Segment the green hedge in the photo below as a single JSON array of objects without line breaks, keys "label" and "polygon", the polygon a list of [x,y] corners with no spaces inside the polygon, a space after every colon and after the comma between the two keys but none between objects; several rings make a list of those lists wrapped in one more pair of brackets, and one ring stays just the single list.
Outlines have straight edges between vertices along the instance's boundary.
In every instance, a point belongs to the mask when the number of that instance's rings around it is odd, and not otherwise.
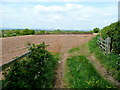
[{"label": "green hedge", "polygon": [[116,23],[112,23],[111,25],[104,27],[101,31],[101,35],[104,39],[108,37],[111,37],[112,42],[111,46],[113,50],[113,52],[120,54],[120,22],[114,22]]},{"label": "green hedge", "polygon": [[44,44],[36,45],[32,45],[30,49],[32,52],[29,56],[24,59],[20,61],[15,63],[12,67],[13,68],[9,69],[9,73],[8,74],[4,73],[4,74],[6,77],[4,81],[3,80],[3,85],[9,81],[9,84],[5,87],[8,88],[14,89],[19,88],[30,88],[28,89],[37,88],[52,88],[53,86],[54,81],[55,77],[55,71],[56,65],[58,58],[53,56],[53,55],[46,50],[45,49],[45,44],[43,43]]},{"label": "green hedge", "polygon": [[99,60],[102,65],[103,63],[103,66],[109,71],[107,72],[111,72],[110,73],[116,80],[120,82],[120,66],[119,68],[120,60],[119,55],[114,53],[110,53],[108,56],[104,55],[102,51],[98,48],[97,43],[98,37],[100,36],[95,36],[97,37],[92,38],[92,40],[90,40],[88,44],[89,46],[90,52],[93,53],[94,53],[95,57]]}]

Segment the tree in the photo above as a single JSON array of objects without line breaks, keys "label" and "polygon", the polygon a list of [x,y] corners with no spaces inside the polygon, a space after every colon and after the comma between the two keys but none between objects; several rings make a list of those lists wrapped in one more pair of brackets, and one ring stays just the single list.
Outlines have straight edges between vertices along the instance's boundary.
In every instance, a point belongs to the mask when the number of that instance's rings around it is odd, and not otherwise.
[{"label": "tree", "polygon": [[35,34],[35,30],[30,30],[30,34],[33,34],[31,35]]},{"label": "tree", "polygon": [[98,28],[94,28],[93,32],[95,33],[99,33],[100,29]]},{"label": "tree", "polygon": [[23,36],[24,35],[29,35],[30,34],[30,30],[26,28],[27,29],[25,29],[21,32]]},{"label": "tree", "polygon": [[10,37],[11,35],[12,37],[13,31],[12,30],[6,30],[6,36]]},{"label": "tree", "polygon": [[41,30],[37,33],[40,34],[45,34],[47,32],[45,30]]}]

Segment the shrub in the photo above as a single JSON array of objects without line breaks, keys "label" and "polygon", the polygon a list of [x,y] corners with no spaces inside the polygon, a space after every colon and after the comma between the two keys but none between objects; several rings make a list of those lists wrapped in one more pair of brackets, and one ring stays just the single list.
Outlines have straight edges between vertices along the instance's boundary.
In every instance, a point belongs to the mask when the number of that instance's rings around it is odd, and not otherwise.
[{"label": "shrub", "polygon": [[43,34],[43,35],[47,32],[45,30],[41,30],[37,33],[39,34]]},{"label": "shrub", "polygon": [[101,31],[101,35],[104,39],[108,37],[110,37],[112,42],[111,46],[113,50],[114,53],[116,53],[120,54],[120,22],[118,22],[120,21],[116,22],[108,26],[104,27]]},{"label": "shrub", "polygon": [[4,73],[4,74],[6,77],[4,82],[8,82],[9,80],[9,83],[7,87],[8,88],[13,88],[11,89],[20,88],[31,88],[29,89],[36,88],[51,88],[53,87],[54,77],[56,76],[54,76],[56,64],[58,59],[56,58],[46,50],[45,49],[46,45],[43,43],[39,45],[31,45],[29,50],[31,50],[31,54],[27,57],[26,58],[19,61],[15,63],[11,69],[9,69],[9,73],[8,74]]},{"label": "shrub", "polygon": [[93,32],[95,33],[99,33],[100,29],[98,28],[94,28]]}]

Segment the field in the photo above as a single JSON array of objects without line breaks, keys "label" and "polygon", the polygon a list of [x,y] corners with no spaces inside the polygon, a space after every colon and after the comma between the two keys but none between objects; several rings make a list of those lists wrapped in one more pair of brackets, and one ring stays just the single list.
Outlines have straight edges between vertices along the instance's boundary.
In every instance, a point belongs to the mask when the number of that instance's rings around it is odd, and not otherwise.
[{"label": "field", "polygon": [[30,43],[39,44],[43,42],[44,42],[48,45],[50,46],[47,48],[50,52],[61,53],[67,52],[68,50],[74,48],[78,46],[86,43],[93,37],[94,37],[93,35],[89,35],[85,34],[87,35],[83,34],[85,35],[35,35],[19,36],[13,37],[1,38],[2,42],[2,57],[1,56],[0,58],[2,58],[2,62],[3,63],[0,63],[1,64],[3,64],[16,57],[17,56],[19,56],[25,53],[26,52],[27,52],[27,45],[28,41]]},{"label": "field", "polygon": [[[3,64],[14,58],[23,54],[28,51],[27,50],[27,44],[29,43],[33,43],[36,45],[31,46],[30,50],[32,50],[32,53],[27,57],[19,61],[10,68],[12,69],[7,70],[2,74],[6,77],[2,76],[3,83],[3,87],[6,88],[6,83],[9,82],[8,87],[17,87],[15,86],[21,87],[25,87],[32,88],[34,85],[36,83],[35,87],[46,88],[44,87],[65,88],[115,88],[119,87],[120,83],[116,80],[120,78],[116,75],[117,78],[115,78],[111,75],[108,73],[111,73],[107,71],[106,67],[104,67],[96,56],[91,52],[91,48],[90,47],[94,50],[96,48],[94,48],[97,44],[97,39],[95,42],[93,37],[97,37],[99,36],[89,35],[91,34],[73,35],[75,34],[70,35],[66,34],[67,35],[35,35],[21,36],[11,37],[1,38],[2,42],[2,63],[0,64]],[[47,50],[44,49],[45,45],[49,45],[50,46],[46,48]],[[34,84],[33,83],[29,84],[28,82],[32,82],[30,81],[34,81]],[[101,57],[107,57],[103,55],[102,55]],[[32,78],[28,76],[32,75]],[[95,46],[93,47],[92,47],[94,44]],[[17,80],[18,78],[19,76],[19,80]],[[41,42],[45,42],[45,44],[44,43]],[[92,44],[91,42],[92,39]]]}]

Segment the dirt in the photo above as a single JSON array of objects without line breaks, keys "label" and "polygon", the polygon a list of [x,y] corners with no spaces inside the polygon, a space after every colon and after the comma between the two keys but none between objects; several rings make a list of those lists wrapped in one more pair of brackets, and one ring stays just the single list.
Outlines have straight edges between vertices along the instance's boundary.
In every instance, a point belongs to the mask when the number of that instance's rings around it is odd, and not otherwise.
[{"label": "dirt", "polygon": [[2,41],[2,48],[0,48],[0,51],[2,51],[2,53],[0,53],[0,60],[2,60],[2,62],[0,62],[0,66],[1,65],[16,57],[17,56],[19,56],[25,53],[26,51],[27,53],[27,44],[28,42],[36,44],[40,44],[40,43],[44,42],[48,45],[50,46],[47,49],[52,52],[59,52],[61,53],[66,52],[70,49],[78,46],[79,45],[83,44],[89,41],[93,36],[94,35],[29,35],[27,36],[18,36],[14,37],[0,38],[0,41]]},{"label": "dirt", "polygon": [[92,54],[88,57],[89,59],[92,63],[96,69],[104,79],[119,87],[120,87],[120,83],[113,78],[103,66],[95,57],[94,54]]},{"label": "dirt", "polygon": [[65,69],[66,61],[69,56],[69,55],[70,54],[66,53],[62,55],[62,60],[58,62],[58,66],[56,72],[56,79],[54,84],[54,88],[65,88],[66,87],[66,83],[64,81],[65,73]]},{"label": "dirt", "polygon": [[90,53],[89,49],[87,45],[86,43],[86,45],[82,45],[81,48],[83,50],[80,50],[80,53],[88,58],[89,61],[90,59],[90,61],[93,65],[97,71],[104,79],[113,84],[119,87],[120,87],[120,83],[113,78],[106,69],[107,68],[103,68],[105,67],[98,61],[100,60],[97,60],[97,59],[93,53]]},{"label": "dirt", "polygon": [[0,63],[1,64],[3,64],[7,62],[13,58],[17,56],[19,56],[27,51],[26,45],[24,45],[28,42],[32,43],[39,44],[43,42],[44,42],[50,46],[47,49],[52,52],[64,53],[61,57],[63,58],[58,62],[58,66],[56,72],[56,79],[54,84],[54,88],[64,88],[66,87],[66,83],[64,82],[65,70],[66,61],[67,59],[70,55],[67,53],[66,52],[71,49],[81,45],[81,48],[80,53],[88,58],[92,64],[93,64],[95,68],[100,74],[104,79],[118,86],[120,86],[120,82],[119,84],[107,71],[102,65],[95,57],[94,54],[92,54],[90,53],[88,48],[87,45],[83,45],[86,43],[93,37],[95,37],[92,35],[31,35],[27,36],[11,37],[6,38],[2,38],[2,53],[0,53],[2,59],[2,63]]},{"label": "dirt", "polygon": [[51,52],[64,53],[66,54],[61,55],[62,59],[58,64],[58,67],[56,71],[57,72],[56,77],[56,79],[54,87],[57,88],[62,88],[66,86],[66,85],[63,80],[64,76],[65,68],[64,70],[65,66],[67,57],[69,56],[68,53],[65,53],[66,52],[70,49],[74,48],[78,46],[86,43],[93,37],[95,36],[92,35],[30,35],[26,36],[18,36],[14,37],[0,38],[0,41],[2,41],[2,48],[0,48],[0,51],[2,51],[2,53],[0,53],[0,60],[2,60],[2,62],[0,62],[0,66],[1,65],[16,57],[17,56],[19,56],[25,53],[26,51],[27,53],[27,44],[28,42],[36,44],[40,44],[40,43],[44,42],[48,45],[50,46],[47,49]]}]

